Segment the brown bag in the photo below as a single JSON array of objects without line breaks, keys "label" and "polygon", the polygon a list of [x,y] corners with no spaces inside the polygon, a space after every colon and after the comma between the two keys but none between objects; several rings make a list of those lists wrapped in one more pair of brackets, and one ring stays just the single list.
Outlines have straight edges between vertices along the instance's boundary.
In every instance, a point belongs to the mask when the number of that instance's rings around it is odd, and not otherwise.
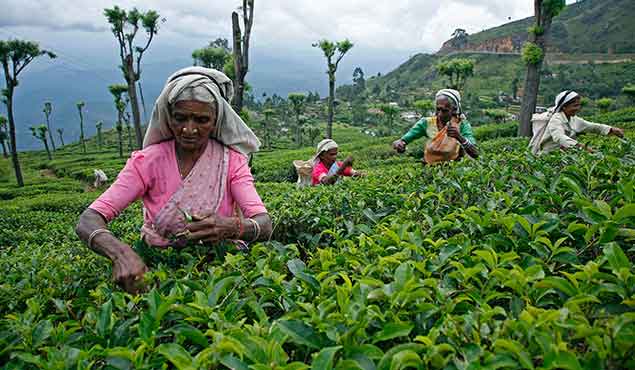
[{"label": "brown bag", "polygon": [[[424,156],[425,162],[430,165],[443,162],[454,160],[458,158],[460,153],[460,146],[457,140],[448,136],[447,131],[448,126],[445,126],[426,144]],[[450,123],[456,127],[458,127],[457,123]]]}]

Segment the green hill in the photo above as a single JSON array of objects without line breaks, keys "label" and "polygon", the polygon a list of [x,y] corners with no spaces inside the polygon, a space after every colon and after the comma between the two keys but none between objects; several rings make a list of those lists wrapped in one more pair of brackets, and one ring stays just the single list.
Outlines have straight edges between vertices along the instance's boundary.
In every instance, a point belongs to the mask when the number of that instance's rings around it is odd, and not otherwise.
[{"label": "green hill", "polygon": [[[635,13],[635,2],[631,0],[583,0],[567,6],[559,16],[554,19],[548,42],[552,50],[565,53],[635,53],[635,38],[626,36],[635,34],[635,23],[632,22],[632,18]],[[481,45],[485,45],[495,40],[503,40],[511,38],[518,49],[527,38],[527,30],[533,22],[533,16],[467,36],[464,47],[469,49]]]}]

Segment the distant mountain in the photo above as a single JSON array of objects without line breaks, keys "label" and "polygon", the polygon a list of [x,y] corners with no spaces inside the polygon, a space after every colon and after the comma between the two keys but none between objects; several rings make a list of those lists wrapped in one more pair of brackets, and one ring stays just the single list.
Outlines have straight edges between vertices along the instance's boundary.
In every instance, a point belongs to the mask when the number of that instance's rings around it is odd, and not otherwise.
[{"label": "distant mountain", "polygon": [[[625,98],[619,95],[623,85],[635,83],[635,25],[632,19],[635,14],[635,0],[584,0],[570,5],[555,19],[550,38],[550,49],[544,66],[540,89],[539,104],[548,105],[560,90],[573,89],[592,99],[604,97]],[[469,58],[475,61],[474,76],[468,79],[464,93],[467,105],[482,106],[481,102],[492,102],[502,93],[513,95],[513,86],[517,86],[517,93],[521,95],[526,69],[520,58],[520,51],[527,37],[527,30],[532,22],[532,17],[471,35],[464,35],[448,40],[436,54],[417,54],[389,73],[366,80],[367,94],[382,101],[394,101],[404,104],[419,99],[429,99],[436,90],[445,87],[448,81],[437,73],[436,66],[440,61],[450,58]],[[345,96],[349,85],[338,89]]]},{"label": "distant mountain", "polygon": [[[632,19],[635,15],[635,0],[582,0],[568,6],[555,18],[548,39],[549,51],[564,53],[606,53],[610,54],[635,53],[635,23]],[[530,17],[471,35],[460,34],[456,37],[445,42],[438,54],[446,54],[459,51],[519,52],[527,38],[527,30],[533,24],[534,18]]]},{"label": "distant mountain", "polygon": [[[28,68],[21,75],[14,102],[18,148],[22,150],[38,149],[42,146],[31,134],[28,127],[44,123],[45,119],[42,109],[45,101],[51,101],[53,105],[51,121],[54,130],[61,126],[64,130],[65,143],[79,140],[79,118],[75,103],[82,100],[86,103],[84,113],[86,135],[92,135],[96,133],[95,123],[102,119],[105,128],[113,128],[116,115],[112,99],[107,89],[108,85],[115,83],[123,83],[121,72],[114,66],[110,69],[92,67],[89,61],[73,65],[56,60],[39,63],[32,69]],[[256,98],[261,97],[263,93],[270,95],[275,93],[285,98],[289,92],[317,91],[323,96],[327,93],[328,81],[326,73],[326,62],[320,51],[309,46],[303,53],[289,51],[287,55],[275,53],[254,52],[251,58],[251,67],[247,79],[254,89],[253,93]],[[188,54],[179,51],[176,57],[148,57],[142,67],[142,82],[147,118],[151,113],[153,104],[167,77],[177,69],[192,65]],[[378,52],[353,49],[343,60],[338,72],[338,84],[350,82],[355,66],[361,66],[368,71],[386,71],[395,68],[399,59],[404,58],[408,53],[386,55]],[[0,114],[6,114],[5,106],[0,106]],[[54,131],[54,138],[57,144],[58,136]]]}]

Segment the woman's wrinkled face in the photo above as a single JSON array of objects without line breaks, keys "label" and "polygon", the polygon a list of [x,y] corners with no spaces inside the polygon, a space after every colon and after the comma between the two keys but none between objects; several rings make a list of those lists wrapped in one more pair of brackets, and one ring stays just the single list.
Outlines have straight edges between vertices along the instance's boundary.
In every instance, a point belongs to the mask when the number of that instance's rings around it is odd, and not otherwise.
[{"label": "woman's wrinkled face", "polygon": [[441,123],[445,124],[450,121],[453,113],[454,113],[454,109],[449,99],[445,97],[441,97],[436,100],[436,112],[437,118]]},{"label": "woman's wrinkled face", "polygon": [[323,152],[320,156],[321,161],[328,167],[330,167],[337,159],[338,152],[338,148],[334,148],[327,151]]},{"label": "woman's wrinkled face", "polygon": [[582,105],[581,104],[581,97],[577,97],[563,106],[562,111],[569,117],[575,116],[581,109]]},{"label": "woman's wrinkled face", "polygon": [[205,145],[211,134],[216,127],[217,111],[209,103],[197,101],[180,101],[175,104],[171,110],[169,124],[178,146],[187,151],[191,151],[199,149]]}]

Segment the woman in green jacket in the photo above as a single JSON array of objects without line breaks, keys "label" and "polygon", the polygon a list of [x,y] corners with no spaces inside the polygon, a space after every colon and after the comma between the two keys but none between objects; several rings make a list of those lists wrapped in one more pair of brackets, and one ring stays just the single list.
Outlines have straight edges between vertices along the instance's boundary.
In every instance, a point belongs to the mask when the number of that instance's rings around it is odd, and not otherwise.
[{"label": "woman in green jacket", "polygon": [[[460,146],[460,153],[459,158],[466,154],[473,158],[477,158],[479,154],[476,144],[476,140],[472,131],[470,123],[467,120],[461,109],[461,97],[458,91],[450,89],[444,89],[437,92],[435,99],[436,101],[436,112],[435,116],[422,118],[403,136],[392,144],[394,149],[401,154],[406,150],[406,146],[413,141],[424,136],[429,141],[442,129],[447,126],[447,135],[457,140]],[[456,123],[456,125],[449,125],[450,122]]]}]

